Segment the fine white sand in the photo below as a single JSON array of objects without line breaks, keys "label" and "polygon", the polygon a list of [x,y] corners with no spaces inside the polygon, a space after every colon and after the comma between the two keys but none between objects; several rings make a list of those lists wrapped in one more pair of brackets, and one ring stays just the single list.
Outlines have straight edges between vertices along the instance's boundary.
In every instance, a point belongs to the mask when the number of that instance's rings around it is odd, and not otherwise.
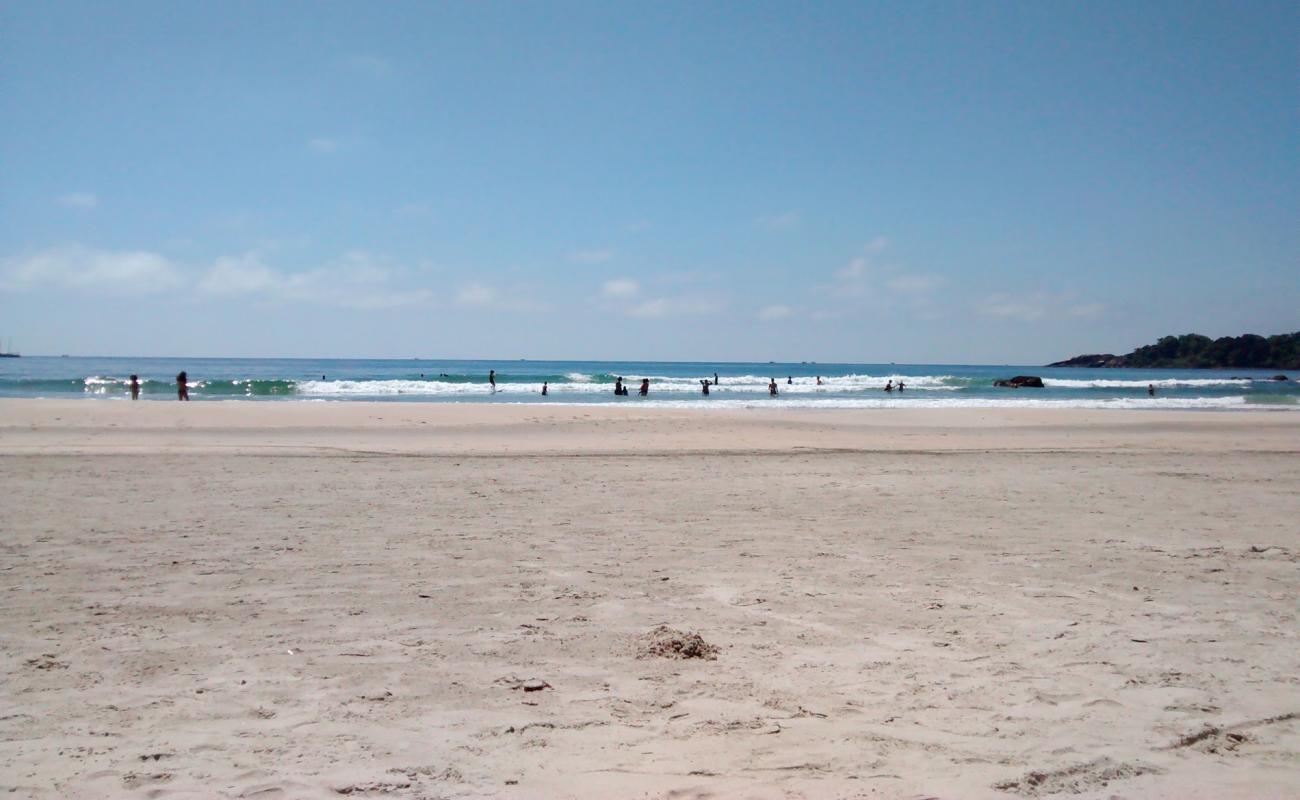
[{"label": "fine white sand", "polygon": [[[355,403],[26,401],[0,401],[0,789],[13,798],[440,797],[1285,798],[1300,792],[1300,414],[1025,411],[679,411],[620,408]],[[717,649],[716,660],[643,657],[644,634],[659,624],[697,633]]]}]

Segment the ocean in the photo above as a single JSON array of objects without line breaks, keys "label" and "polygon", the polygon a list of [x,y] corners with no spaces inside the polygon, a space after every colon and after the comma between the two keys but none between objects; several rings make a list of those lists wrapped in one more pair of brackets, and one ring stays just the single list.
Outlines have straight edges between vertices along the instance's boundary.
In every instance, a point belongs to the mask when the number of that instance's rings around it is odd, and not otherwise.
[{"label": "ocean", "polygon": [[[0,359],[0,397],[73,398],[108,401],[129,399],[128,378],[133,373],[140,375],[143,400],[175,400],[175,375],[186,369],[193,401],[338,401],[361,400],[478,403],[644,404],[659,407],[757,407],[877,408],[1028,407],[1245,410],[1300,410],[1300,383],[1272,380],[1277,371],[1052,368],[1028,366],[806,363],[743,363],[305,359],[206,359],[78,357],[27,357]],[[1024,374],[1041,376],[1046,388],[1005,389],[993,386],[995,380]],[[631,385],[629,397],[615,397],[612,387],[620,375]],[[704,397],[700,381],[717,374],[719,383]],[[643,377],[650,380],[650,394],[644,399],[636,394]],[[883,392],[887,383],[905,384],[905,391]],[[488,385],[489,370],[496,370],[497,392]],[[779,395],[770,398],[767,385],[774,378]],[[1147,385],[1156,387],[1155,397],[1148,396]],[[545,381],[550,394],[539,394]]]}]

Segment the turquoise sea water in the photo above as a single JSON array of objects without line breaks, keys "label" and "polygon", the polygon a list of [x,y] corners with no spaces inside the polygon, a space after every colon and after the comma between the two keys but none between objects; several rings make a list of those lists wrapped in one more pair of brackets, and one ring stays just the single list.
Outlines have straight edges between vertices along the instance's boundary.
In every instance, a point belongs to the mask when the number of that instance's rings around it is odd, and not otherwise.
[{"label": "turquoise sea water", "polygon": [[[1048,368],[1026,366],[543,361],[482,361],[285,359],[195,359],[80,357],[28,357],[0,360],[0,396],[127,400],[129,374],[141,376],[143,400],[174,400],[176,373],[186,369],[193,400],[310,401],[376,400],[473,403],[588,403],[731,407],[1043,407],[1262,410],[1300,410],[1300,383],[1270,380],[1277,371]],[[1020,374],[1042,376],[1047,388],[1010,390],[992,386],[995,380]],[[630,384],[630,397],[614,397],[613,385],[620,375]],[[636,394],[642,378],[650,378],[650,395],[643,399]],[[708,397],[702,395],[700,380],[718,378]],[[883,392],[887,381],[906,383],[905,391]],[[780,395],[769,397],[768,380],[776,379]],[[489,370],[496,371],[497,391],[493,392],[487,381]],[[539,395],[543,382],[549,383],[549,397]],[[1156,386],[1156,397],[1147,396],[1148,384]]]}]

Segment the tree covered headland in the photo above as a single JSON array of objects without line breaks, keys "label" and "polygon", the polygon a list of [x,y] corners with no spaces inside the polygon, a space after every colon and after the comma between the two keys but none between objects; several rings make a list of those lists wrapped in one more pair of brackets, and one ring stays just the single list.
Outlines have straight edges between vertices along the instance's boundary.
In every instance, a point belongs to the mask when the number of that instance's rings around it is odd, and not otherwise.
[{"label": "tree covered headland", "polygon": [[1197,334],[1163,337],[1154,344],[1139,347],[1127,355],[1097,354],[1081,356],[1048,366],[1082,366],[1150,368],[1211,368],[1300,369],[1300,331],[1266,337],[1253,334],[1215,339]]}]

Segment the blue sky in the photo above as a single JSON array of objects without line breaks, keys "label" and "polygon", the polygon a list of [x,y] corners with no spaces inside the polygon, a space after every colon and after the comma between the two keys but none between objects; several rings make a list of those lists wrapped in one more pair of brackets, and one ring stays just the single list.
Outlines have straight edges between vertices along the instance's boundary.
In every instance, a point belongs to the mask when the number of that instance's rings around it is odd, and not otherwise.
[{"label": "blue sky", "polygon": [[556,358],[1034,363],[1097,350],[1124,352],[1166,333],[1273,333],[1300,328],[1300,78],[1300,7],[1293,3],[292,3],[1,2],[0,30],[0,337],[31,353],[221,356]]}]

